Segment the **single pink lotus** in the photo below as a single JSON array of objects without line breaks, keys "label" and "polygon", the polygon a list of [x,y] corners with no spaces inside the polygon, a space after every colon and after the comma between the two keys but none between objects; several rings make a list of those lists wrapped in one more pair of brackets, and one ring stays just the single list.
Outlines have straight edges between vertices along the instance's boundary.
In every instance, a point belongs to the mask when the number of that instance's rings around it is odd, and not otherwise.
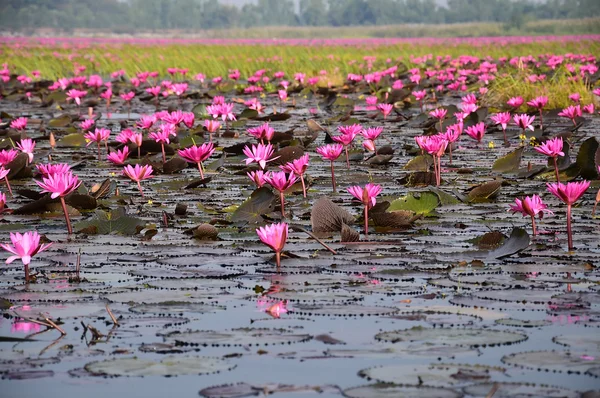
[{"label": "single pink lotus", "polygon": [[506,144],[508,141],[506,135],[506,129],[511,120],[511,116],[510,112],[501,112],[495,114],[491,116],[492,121],[497,125],[500,125],[503,131],[504,141]]},{"label": "single pink lotus", "polygon": [[547,105],[549,100],[547,96],[539,96],[528,102],[526,103],[529,105],[534,108],[535,108],[539,111],[540,123],[540,129],[544,130],[543,129],[543,110],[546,105]]},{"label": "single pink lotus", "polygon": [[364,230],[365,236],[368,235],[368,210],[373,207],[376,203],[376,197],[382,192],[382,188],[380,185],[369,183],[367,183],[364,188],[360,186],[352,186],[347,189],[348,192],[357,199],[364,205]]},{"label": "single pink lotus", "polygon": [[573,122],[574,126],[577,126],[576,118],[582,116],[582,112],[580,104],[575,106],[571,105],[560,112],[559,111],[558,116],[569,118]]},{"label": "single pink lotus", "polygon": [[538,146],[534,147],[534,150],[553,159],[555,171],[556,181],[560,183],[559,174],[557,159],[560,156],[565,156],[563,149],[563,141],[562,137],[555,137],[557,138],[550,139],[546,141],[542,144]]},{"label": "single pink lotus", "polygon": [[332,178],[332,184],[333,192],[336,193],[336,185],[334,171],[334,167],[333,162],[338,159],[344,149],[344,145],[337,143],[335,144],[330,144],[316,148],[316,152],[322,156],[324,160],[325,159],[330,161],[331,174]]},{"label": "single pink lotus", "polygon": [[276,223],[261,227],[256,230],[257,234],[259,238],[264,244],[268,246],[275,252],[276,258],[276,262],[277,268],[280,268],[281,262],[281,253],[284,247],[288,237],[288,224],[281,222],[283,223]]},{"label": "single pink lotus", "polygon": [[20,117],[11,121],[10,126],[10,127],[19,131],[24,131],[27,126],[28,122],[28,119],[24,117]]},{"label": "single pink lotus", "polygon": [[553,212],[547,209],[547,206],[543,202],[539,195],[533,195],[530,197],[528,196],[522,199],[516,198],[515,203],[510,205],[510,210],[514,213],[520,212],[524,216],[530,216],[532,223],[532,228],[533,236],[537,235],[536,225],[535,220],[535,216],[538,215],[541,220],[544,213],[548,213],[553,214]]},{"label": "single pink lotus", "polygon": [[508,100],[507,103],[509,106],[515,110],[518,108],[524,103],[524,99],[522,97],[518,96],[517,97],[513,97]]},{"label": "single pink lotus", "polygon": [[10,169],[5,169],[4,166],[0,166],[0,179],[4,179],[6,183],[10,196],[12,197],[12,191],[8,178],[9,173],[10,175]]},{"label": "single pink lotus", "polygon": [[266,163],[274,160],[277,158],[272,158],[274,151],[272,144],[263,145],[265,144],[259,144],[257,145],[253,145],[250,147],[246,145],[243,150],[243,153],[248,157],[245,160],[246,166],[254,162],[259,164],[262,170],[266,168]]},{"label": "single pink lotus", "polygon": [[480,122],[475,125],[471,126],[470,126],[465,129],[465,133],[474,139],[477,140],[478,144],[480,145],[486,131],[484,122]]},{"label": "single pink lotus", "polygon": [[268,122],[267,122],[259,126],[247,129],[247,133],[254,137],[262,143],[266,140],[266,141],[270,142],[274,135],[275,131],[269,124]]},{"label": "single pink lotus", "polygon": [[264,180],[270,185],[278,191],[280,195],[281,211],[282,218],[285,218],[284,203],[284,192],[297,182],[297,176],[293,173],[288,174],[284,171],[280,171],[278,172],[272,172],[264,175]]},{"label": "single pink lotus", "polygon": [[87,142],[86,146],[89,146],[92,142],[96,142],[97,146],[98,154],[98,159],[100,162],[101,158],[100,146],[103,141],[108,153],[107,143],[110,137],[111,131],[105,128],[96,128],[93,132],[89,132],[84,135],[84,137]]},{"label": "single pink lotus", "polygon": [[384,118],[384,121],[388,117],[394,108],[394,105],[392,104],[381,103],[377,105],[377,109],[381,112]]},{"label": "single pink lotus", "polygon": [[194,145],[188,148],[182,150],[178,150],[178,155],[188,162],[197,164],[198,169],[200,173],[202,179],[204,179],[203,169],[202,162],[209,158],[214,152],[215,148],[212,142],[202,144],[201,146]]},{"label": "single pink lotus", "polygon": [[52,199],[60,198],[69,236],[73,233],[69,216],[64,197],[75,191],[81,184],[81,183],[76,175],[69,171],[70,172],[52,174],[47,177],[42,177],[42,181],[35,181],[40,188],[42,188],[42,192],[50,193]]},{"label": "single pink lotus", "polygon": [[71,171],[70,165],[63,163],[56,164],[36,164],[37,171],[39,172],[42,177],[47,177],[51,175],[58,174],[67,173]]},{"label": "single pink lotus", "polygon": [[135,167],[128,165],[124,167],[123,174],[130,178],[132,180],[136,182],[140,193],[143,199],[144,195],[141,186],[141,181],[148,179],[152,177],[153,169],[151,165],[144,165],[136,164]]},{"label": "single pink lotus", "polygon": [[263,185],[267,183],[265,179],[265,175],[266,175],[265,171],[261,170],[255,170],[257,171],[253,171],[247,172],[247,176],[256,184],[257,188],[259,188],[263,186]]},{"label": "single pink lotus", "polygon": [[567,205],[567,223],[568,245],[568,250],[573,250],[571,219],[572,205],[581,198],[590,185],[590,181],[585,180],[580,182],[569,182],[566,184],[558,183],[551,183],[547,184],[547,190]]},{"label": "single pink lotus", "polygon": [[28,158],[27,164],[33,162],[35,146],[36,146],[36,142],[31,139],[21,139],[17,144],[17,148],[23,153],[27,154]]},{"label": "single pink lotus", "polygon": [[127,159],[130,153],[129,151],[129,147],[125,146],[120,150],[119,150],[112,152],[107,155],[107,159],[112,163],[118,165],[123,165]]},{"label": "single pink lotus", "polygon": [[6,260],[6,264],[9,264],[18,259],[20,259],[24,266],[26,283],[29,283],[29,266],[32,257],[39,253],[48,249],[53,243],[45,244],[40,244],[40,236],[37,231],[31,231],[23,234],[19,233],[10,233],[11,244],[0,244],[3,249],[13,254]]},{"label": "single pink lotus", "polygon": [[303,195],[306,199],[306,189],[304,180],[303,176],[309,164],[309,154],[305,154],[297,159],[295,159],[291,162],[289,162],[284,165],[280,166],[281,170],[287,173],[293,173],[300,178],[302,184],[303,190]]}]

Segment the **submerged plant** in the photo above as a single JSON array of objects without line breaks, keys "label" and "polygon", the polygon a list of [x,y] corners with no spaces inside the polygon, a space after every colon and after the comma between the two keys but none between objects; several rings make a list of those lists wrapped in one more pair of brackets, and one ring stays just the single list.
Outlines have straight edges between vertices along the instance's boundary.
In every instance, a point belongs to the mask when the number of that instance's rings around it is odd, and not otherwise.
[{"label": "submerged plant", "polygon": [[3,249],[13,254],[6,260],[6,264],[9,264],[18,259],[20,259],[24,266],[26,284],[29,282],[29,265],[33,256],[40,252],[44,251],[50,247],[53,243],[44,244],[40,244],[40,236],[37,231],[31,231],[23,234],[19,233],[10,233],[11,244],[0,244]]}]

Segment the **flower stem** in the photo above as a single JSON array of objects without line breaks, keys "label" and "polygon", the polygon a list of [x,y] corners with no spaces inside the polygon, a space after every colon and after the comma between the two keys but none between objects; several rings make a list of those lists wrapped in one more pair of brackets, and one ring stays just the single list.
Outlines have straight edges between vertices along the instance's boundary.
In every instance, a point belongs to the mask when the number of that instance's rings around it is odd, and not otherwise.
[{"label": "flower stem", "polygon": [[557,183],[561,182],[560,181],[559,176],[559,172],[557,162],[557,158],[555,155],[553,158],[555,173]]},{"label": "flower stem", "polygon": [[542,109],[539,110],[540,116],[540,129],[543,130],[543,116]]},{"label": "flower stem", "polygon": [[531,215],[532,226],[532,230],[533,236],[535,236],[537,235],[536,224],[535,220],[534,215]]},{"label": "flower stem", "polygon": [[280,191],[280,195],[281,211],[282,218],[285,218],[284,199],[284,195],[283,191]]},{"label": "flower stem", "polygon": [[141,145],[137,147],[138,159],[141,158]]},{"label": "flower stem", "polygon": [[7,186],[7,188],[11,197],[13,196],[12,190],[8,179],[6,175],[5,177],[5,181]]},{"label": "flower stem", "polygon": [[276,257],[276,263],[277,269],[279,269],[281,265],[281,252],[278,251],[275,253]]},{"label": "flower stem", "polygon": [[350,169],[349,163],[349,159],[348,148],[347,146],[343,147],[345,148],[346,161],[347,165],[347,169]]},{"label": "flower stem", "polygon": [[303,174],[301,174],[300,177],[302,185],[303,191],[303,197],[305,198],[307,197],[306,192],[305,182],[304,181]]},{"label": "flower stem", "polygon": [[364,212],[364,230],[365,236],[368,236],[368,205],[365,205]]},{"label": "flower stem", "polygon": [[25,266],[24,264],[25,280],[26,284],[29,284],[29,266],[27,263]]},{"label": "flower stem", "polygon": [[334,173],[334,168],[333,161],[331,161],[330,164],[331,169],[332,183],[333,192],[336,193],[336,185]]},{"label": "flower stem", "polygon": [[205,179],[204,178],[203,170],[201,162],[198,162],[198,169],[200,173],[201,177],[201,179]]},{"label": "flower stem", "polygon": [[138,188],[142,198],[144,198],[144,196],[141,186],[140,181],[138,181],[137,184]]},{"label": "flower stem", "polygon": [[572,207],[569,203],[567,206],[567,224],[568,244],[568,250],[570,251],[574,249],[573,244],[572,236],[571,215],[572,211]]},{"label": "flower stem", "polygon": [[507,143],[508,145],[508,142],[506,134],[506,129],[503,128],[504,141],[506,145]]},{"label": "flower stem", "polygon": [[60,199],[62,207],[64,214],[67,227],[68,234],[70,235],[74,232],[72,232],[72,228],[65,201],[64,197],[61,196]]},{"label": "flower stem", "polygon": [[163,166],[166,162],[166,158],[164,146],[164,143],[161,143],[162,156]]},{"label": "flower stem", "polygon": [[97,144],[97,148],[98,154],[97,153],[98,158],[98,161],[101,161],[101,153],[100,142],[99,140]]}]

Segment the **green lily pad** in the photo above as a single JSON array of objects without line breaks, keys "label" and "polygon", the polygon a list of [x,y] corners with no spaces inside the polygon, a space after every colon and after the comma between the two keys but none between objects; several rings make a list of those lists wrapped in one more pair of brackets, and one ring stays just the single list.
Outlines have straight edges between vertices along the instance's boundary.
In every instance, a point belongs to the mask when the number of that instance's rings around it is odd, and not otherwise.
[{"label": "green lily pad", "polygon": [[125,208],[118,208],[109,212],[101,210],[96,210],[96,217],[89,221],[85,221],[78,223],[74,226],[76,231],[86,230],[87,233],[95,232],[97,234],[111,234],[134,235],[145,225],[144,221],[138,218],[126,215]]},{"label": "green lily pad", "polygon": [[519,170],[523,152],[525,147],[520,147],[501,158],[497,159],[494,163],[492,167],[492,171],[500,173],[504,173],[515,172]]},{"label": "green lily pad", "polygon": [[219,358],[203,357],[191,357],[169,356],[159,361],[135,357],[110,359],[102,361],[92,362],[85,365],[84,369],[92,375],[103,376],[128,376],[132,377],[151,376],[199,375],[216,373],[230,370],[237,366]]},{"label": "green lily pad", "polygon": [[395,200],[391,202],[390,206],[387,210],[390,212],[401,210],[411,211],[416,214],[429,215],[437,208],[440,202],[438,197],[435,193],[429,192],[422,192],[420,193],[410,193],[406,196]]}]

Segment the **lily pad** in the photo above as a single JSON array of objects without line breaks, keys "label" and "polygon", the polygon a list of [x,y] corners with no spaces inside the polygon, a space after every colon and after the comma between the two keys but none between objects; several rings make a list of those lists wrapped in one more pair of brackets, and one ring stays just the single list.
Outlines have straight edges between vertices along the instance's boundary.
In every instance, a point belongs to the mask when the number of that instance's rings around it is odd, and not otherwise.
[{"label": "lily pad", "polygon": [[239,222],[243,221],[248,223],[255,224],[262,221],[262,215],[267,214],[273,211],[273,203],[275,196],[269,188],[262,187],[255,190],[248,199],[239,206],[231,216],[231,221],[235,222]]},{"label": "lily pad", "polygon": [[218,358],[204,357],[192,357],[170,356],[159,360],[144,359],[136,357],[110,359],[96,362],[92,362],[85,365],[85,370],[92,375],[99,376],[128,376],[132,377],[153,376],[203,375],[227,371],[232,369],[236,366],[224,360]]},{"label": "lily pad", "polygon": [[391,384],[381,383],[368,385],[358,387],[350,388],[343,391],[343,396],[350,398],[411,398],[415,397],[424,398],[459,398],[463,396],[461,393],[447,388],[422,387],[416,386],[399,386]]},{"label": "lily pad", "polygon": [[580,353],[567,351],[531,351],[506,355],[502,358],[502,362],[508,365],[541,371],[553,372],[557,372],[583,373],[590,369],[600,366],[600,357],[591,356],[583,352]]},{"label": "lily pad", "polygon": [[527,335],[519,333],[513,332],[489,329],[446,329],[434,328],[414,327],[409,329],[378,333],[375,337],[378,340],[395,343],[400,342],[420,342],[432,344],[441,344],[472,347],[480,347],[510,344],[521,342],[527,339]]},{"label": "lily pad", "polygon": [[439,199],[437,195],[431,192],[423,192],[419,193],[412,193],[402,198],[392,201],[388,210],[390,212],[398,211],[399,210],[410,211],[416,214],[427,215],[431,214],[439,205]]},{"label": "lily pad", "polygon": [[286,344],[305,342],[309,340],[313,337],[308,334],[299,334],[293,331],[284,329],[239,328],[226,331],[213,331],[209,330],[203,331],[172,332],[164,336],[165,341],[183,345],[200,346],[243,346],[247,345],[252,346]]}]

